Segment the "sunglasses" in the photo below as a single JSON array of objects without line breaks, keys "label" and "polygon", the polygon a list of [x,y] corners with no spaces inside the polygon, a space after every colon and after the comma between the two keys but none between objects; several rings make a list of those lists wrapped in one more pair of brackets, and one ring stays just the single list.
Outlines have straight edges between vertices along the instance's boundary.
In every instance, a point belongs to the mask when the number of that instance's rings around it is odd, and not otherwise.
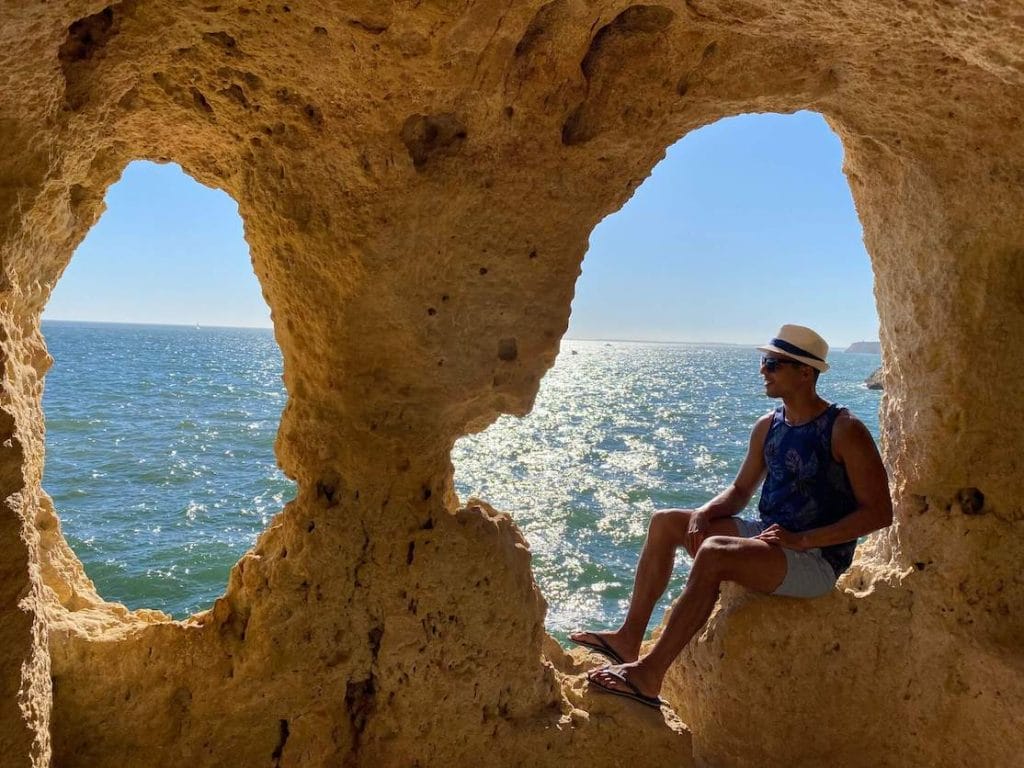
[{"label": "sunglasses", "polygon": [[767,372],[774,372],[779,366],[784,365],[802,366],[804,364],[798,361],[764,356],[761,356],[761,365]]}]

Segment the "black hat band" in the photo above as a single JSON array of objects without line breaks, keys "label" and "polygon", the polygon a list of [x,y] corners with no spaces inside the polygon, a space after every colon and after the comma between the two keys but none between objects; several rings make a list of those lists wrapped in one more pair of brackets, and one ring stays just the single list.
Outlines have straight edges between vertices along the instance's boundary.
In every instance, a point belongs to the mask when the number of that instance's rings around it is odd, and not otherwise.
[{"label": "black hat band", "polygon": [[770,346],[774,346],[784,351],[793,355],[810,358],[824,363],[825,361],[821,358],[797,346],[779,338],[773,338],[770,343]]}]

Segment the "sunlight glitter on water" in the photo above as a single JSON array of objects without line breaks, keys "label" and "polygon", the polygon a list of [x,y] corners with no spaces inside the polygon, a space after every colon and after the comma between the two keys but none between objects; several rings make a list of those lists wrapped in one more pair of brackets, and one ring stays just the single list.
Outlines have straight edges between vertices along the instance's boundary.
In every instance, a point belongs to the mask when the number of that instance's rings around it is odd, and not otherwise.
[{"label": "sunlight glitter on water", "polygon": [[[547,628],[560,639],[577,627],[611,627],[621,620],[632,586],[633,575],[650,517],[656,509],[698,506],[732,481],[745,454],[754,421],[776,404],[764,397],[758,370],[759,353],[748,347],[565,341],[555,364],[542,381],[533,413],[521,419],[502,417],[485,432],[459,440],[453,453],[456,486],[461,498],[476,496],[511,514],[532,547],[534,573],[548,603]],[[819,386],[824,396],[849,406],[877,434],[878,395],[862,387],[863,380],[878,364],[877,356],[836,354],[832,370]],[[689,557],[680,553],[668,595],[678,595],[689,569]],[[756,497],[744,514],[753,516]],[[652,627],[660,621],[660,611],[652,618]]]}]

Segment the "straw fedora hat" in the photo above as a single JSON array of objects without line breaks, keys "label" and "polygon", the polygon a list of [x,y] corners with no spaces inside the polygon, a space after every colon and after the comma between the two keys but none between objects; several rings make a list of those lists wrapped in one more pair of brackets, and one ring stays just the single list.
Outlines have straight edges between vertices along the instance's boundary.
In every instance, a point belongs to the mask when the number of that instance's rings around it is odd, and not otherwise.
[{"label": "straw fedora hat", "polygon": [[777,353],[796,360],[823,372],[829,369],[826,359],[829,347],[823,338],[810,328],[797,325],[787,324],[782,326],[776,336],[769,341],[767,345],[756,347],[760,351],[766,353]]}]

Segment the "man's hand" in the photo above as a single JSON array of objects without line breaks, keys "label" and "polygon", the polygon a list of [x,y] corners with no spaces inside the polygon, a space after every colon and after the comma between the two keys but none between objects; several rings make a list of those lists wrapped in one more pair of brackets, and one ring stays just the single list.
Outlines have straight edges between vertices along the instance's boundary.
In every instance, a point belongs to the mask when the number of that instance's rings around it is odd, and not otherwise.
[{"label": "man's hand", "polygon": [[686,547],[691,554],[695,555],[700,546],[708,535],[709,531],[709,520],[705,512],[699,510],[694,512],[690,515],[690,519],[686,535]]},{"label": "man's hand", "polygon": [[789,531],[783,528],[777,524],[773,524],[755,537],[756,538],[770,544],[797,551],[803,551],[810,548],[804,542],[804,537],[800,534]]}]

